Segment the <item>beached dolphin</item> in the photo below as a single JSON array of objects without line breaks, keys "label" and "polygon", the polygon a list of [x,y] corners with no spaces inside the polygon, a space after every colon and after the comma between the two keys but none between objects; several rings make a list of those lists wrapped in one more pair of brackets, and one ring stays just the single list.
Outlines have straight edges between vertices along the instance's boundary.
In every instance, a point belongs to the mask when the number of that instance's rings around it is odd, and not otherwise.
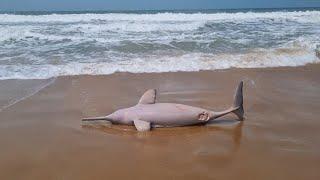
[{"label": "beached dolphin", "polygon": [[134,125],[138,131],[149,131],[153,127],[172,127],[192,125],[201,124],[206,124],[207,122],[230,113],[233,113],[238,116],[239,120],[242,121],[244,113],[243,104],[243,93],[242,95],[243,82],[240,82],[235,92],[233,105],[231,107],[224,111],[217,112],[197,107],[190,106],[181,104],[167,103],[156,103],[156,89],[151,89],[145,92],[139,101],[137,105],[129,108],[121,109],[109,115],[102,117],[85,118],[81,121],[90,121],[105,120],[110,122],[113,124],[117,124]]}]

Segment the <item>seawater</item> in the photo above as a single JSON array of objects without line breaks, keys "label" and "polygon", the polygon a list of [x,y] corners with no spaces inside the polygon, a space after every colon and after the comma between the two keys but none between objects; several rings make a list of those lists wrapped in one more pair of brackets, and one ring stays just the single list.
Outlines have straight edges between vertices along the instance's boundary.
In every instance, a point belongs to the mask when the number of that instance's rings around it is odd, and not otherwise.
[{"label": "seawater", "polygon": [[101,11],[93,12],[4,12],[0,14],[0,79],[44,79],[63,75],[96,74],[110,74],[116,72],[155,72],[211,70],[233,68],[255,68],[289,66],[300,66],[310,63],[316,63],[320,61],[315,54],[315,50],[320,43],[320,9],[314,8],[312,9],[266,9],[234,10],[150,11],[129,11],[115,12]]}]

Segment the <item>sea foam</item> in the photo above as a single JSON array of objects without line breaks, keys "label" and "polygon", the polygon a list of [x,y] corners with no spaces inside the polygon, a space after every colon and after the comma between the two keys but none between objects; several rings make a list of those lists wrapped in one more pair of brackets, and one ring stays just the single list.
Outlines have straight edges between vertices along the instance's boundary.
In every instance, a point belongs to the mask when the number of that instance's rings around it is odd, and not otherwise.
[{"label": "sea foam", "polygon": [[0,14],[0,79],[43,79],[58,76],[88,74],[110,74],[116,72],[163,72],[211,70],[233,68],[255,68],[289,66],[299,66],[311,63],[318,63],[319,59],[315,55],[315,49],[320,43],[320,11],[298,11],[286,12],[282,11],[268,12],[202,13],[169,13],[141,14],[110,13],[98,14],[68,14],[26,15]]},{"label": "sea foam", "polygon": [[309,51],[278,49],[279,50],[259,51],[255,51],[244,54],[222,54],[209,56],[197,53],[173,57],[172,56],[164,57],[158,57],[153,59],[149,58],[137,58],[123,61],[96,63],[82,63],[76,62],[63,65],[25,65],[27,66],[14,65],[0,66],[0,79],[45,79],[58,76],[75,75],[96,75],[111,74],[117,72],[146,73],[176,72],[181,71],[190,71],[211,70],[235,68],[254,68],[277,67],[290,67],[301,66],[310,63],[319,63],[320,59],[315,56],[315,53]]}]

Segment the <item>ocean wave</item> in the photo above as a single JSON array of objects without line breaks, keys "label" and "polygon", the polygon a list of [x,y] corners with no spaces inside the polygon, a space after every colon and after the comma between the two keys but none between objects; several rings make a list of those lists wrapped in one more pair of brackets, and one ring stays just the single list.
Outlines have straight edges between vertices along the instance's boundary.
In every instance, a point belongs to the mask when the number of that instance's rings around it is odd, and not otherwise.
[{"label": "ocean wave", "polygon": [[301,22],[320,22],[320,11],[304,11],[284,12],[281,11],[277,12],[247,12],[225,13],[212,13],[208,14],[204,13],[195,13],[191,14],[181,13],[168,13],[146,14],[125,14],[117,13],[95,14],[61,14],[39,15],[22,15],[4,14],[0,14],[0,23],[18,23],[22,22],[35,23],[55,23],[59,22],[63,23],[78,22],[84,23],[94,21],[132,21],[134,22],[143,21],[147,22],[152,21],[164,22],[169,21],[212,21],[240,21],[263,19],[271,19],[275,21],[280,20],[289,20]]},{"label": "ocean wave", "polygon": [[210,55],[198,53],[192,53],[174,57],[142,57],[129,60],[108,62],[90,63],[82,63],[76,62],[63,65],[4,65],[0,66],[0,79],[45,79],[58,76],[77,75],[100,75],[111,74],[117,72],[146,73],[152,73],[186,71],[215,70],[219,69],[240,68],[263,68],[267,67],[300,66],[310,63],[319,63],[320,59],[316,57],[315,52],[301,49],[282,49],[265,50],[259,49],[243,54],[226,54]]},{"label": "ocean wave", "polygon": [[199,13],[124,14],[118,13],[94,14],[61,14],[39,15],[24,15],[0,14],[0,79],[40,79],[65,75],[92,74],[110,74],[116,72],[156,72],[179,71],[192,71],[222,69],[235,67],[239,68],[295,66],[318,62],[314,54],[316,48],[320,43],[320,11],[295,11],[289,12],[277,11],[274,12]]}]

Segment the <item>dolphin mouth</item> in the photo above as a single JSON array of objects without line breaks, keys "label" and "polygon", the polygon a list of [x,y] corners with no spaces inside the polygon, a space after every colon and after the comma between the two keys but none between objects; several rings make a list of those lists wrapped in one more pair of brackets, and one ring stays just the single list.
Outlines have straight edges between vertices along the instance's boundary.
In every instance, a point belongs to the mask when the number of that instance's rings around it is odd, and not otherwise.
[{"label": "dolphin mouth", "polygon": [[102,121],[100,120],[111,121],[109,122],[113,121],[113,119],[111,115],[113,114],[107,116],[95,117],[83,118],[82,121]]}]

